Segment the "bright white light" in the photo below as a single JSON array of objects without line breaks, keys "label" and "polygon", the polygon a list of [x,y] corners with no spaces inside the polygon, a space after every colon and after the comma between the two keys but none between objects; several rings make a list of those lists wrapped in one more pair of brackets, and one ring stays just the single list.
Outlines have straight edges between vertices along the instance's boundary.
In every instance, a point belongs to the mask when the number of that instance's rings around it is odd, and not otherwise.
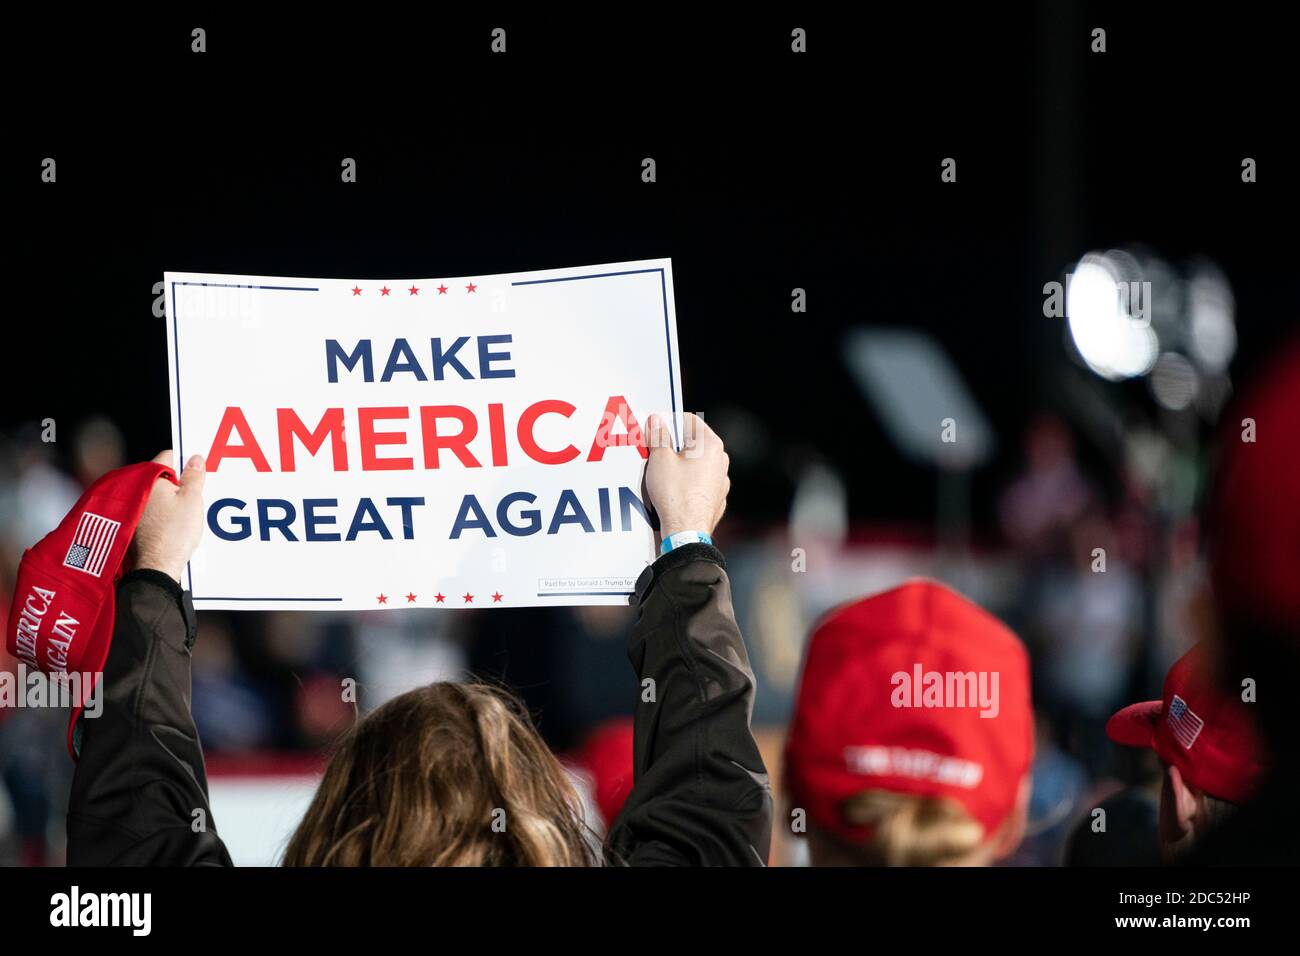
[{"label": "bright white light", "polygon": [[1157,357],[1158,345],[1157,338],[1148,321],[1139,320],[1131,314],[1129,286],[1120,284],[1118,272],[1104,255],[1090,253],[1081,259],[1070,278],[1066,298],[1066,313],[1074,344],[1090,369],[1109,380],[1119,380],[1144,374],[1151,369]]},{"label": "bright white light", "polygon": [[1191,280],[1189,292],[1190,322],[1190,343],[1193,356],[1207,369],[1216,373],[1224,371],[1236,350],[1237,338],[1234,317],[1234,299],[1227,281],[1216,268],[1200,268]]}]

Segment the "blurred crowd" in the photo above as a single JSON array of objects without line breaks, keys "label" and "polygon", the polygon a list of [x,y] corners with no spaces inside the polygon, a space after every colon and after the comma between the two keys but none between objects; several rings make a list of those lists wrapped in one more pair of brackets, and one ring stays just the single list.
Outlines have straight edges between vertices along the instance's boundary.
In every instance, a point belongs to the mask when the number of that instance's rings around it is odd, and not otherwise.
[{"label": "blurred crowd", "polygon": [[[754,727],[775,784],[780,780],[781,745],[794,697],[803,647],[811,624],[831,606],[924,573],[948,581],[1012,625],[1030,649],[1038,733],[1027,839],[1011,862],[1020,865],[1061,864],[1071,830],[1088,807],[1123,790],[1119,819],[1154,825],[1159,769],[1154,756],[1109,745],[1104,730],[1107,717],[1124,702],[1158,696],[1164,671],[1193,643],[1185,619],[1203,580],[1196,520],[1162,505],[1158,489],[1124,464],[1103,475],[1082,466],[1077,433],[1060,417],[1044,411],[1024,432],[1019,469],[1000,495],[996,524],[978,545],[953,549],[898,541],[849,524],[833,468],[820,462],[797,481],[786,527],[756,527],[731,514],[717,537],[728,557],[737,613],[759,683]],[[624,648],[633,613],[629,608],[591,608],[445,612],[411,609],[400,613],[202,612],[193,661],[193,712],[205,750],[212,757],[289,757],[322,752],[356,716],[421,683],[475,675],[505,683],[526,702],[548,744],[585,774],[595,816],[609,818],[630,785],[630,719],[638,688]],[[121,429],[105,418],[91,418],[67,439],[35,424],[0,437],[0,608],[7,617],[15,570],[24,550],[55,526],[91,481],[126,462]],[[63,821],[73,766],[63,745],[68,716],[55,709],[0,709],[0,863],[34,865],[62,863]],[[778,826],[773,863],[802,863],[799,841],[783,839]],[[17,664],[0,649],[0,666],[13,671]],[[1151,862],[1143,842],[1134,862]]]}]

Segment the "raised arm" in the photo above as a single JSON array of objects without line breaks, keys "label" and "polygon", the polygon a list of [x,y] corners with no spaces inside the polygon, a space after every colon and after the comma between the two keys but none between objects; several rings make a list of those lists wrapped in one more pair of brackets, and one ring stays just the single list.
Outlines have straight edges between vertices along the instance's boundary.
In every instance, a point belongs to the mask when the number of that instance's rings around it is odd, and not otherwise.
[{"label": "raised arm", "polygon": [[134,568],[119,582],[114,635],[98,690],[103,710],[96,717],[83,716],[78,726],[79,754],[68,811],[68,864],[75,866],[147,865],[151,866],[231,865],[230,857],[216,832],[209,803],[203,756],[190,709],[191,685],[190,654],[197,628],[190,596],[180,588],[180,575],[201,534],[203,462],[197,455],[189,461],[179,487],[161,479],[155,486],[133,540]]},{"label": "raised arm", "polygon": [[[689,543],[675,547],[644,572],[636,587],[640,612],[630,640],[629,656],[642,685],[635,717],[634,788],[611,829],[607,843],[613,860],[634,865],[766,865],[770,843],[773,804],[767,774],[750,728],[755,682],[734,613],[723,556],[711,543]],[[652,418],[647,431],[651,450],[646,479],[647,493],[659,517],[662,538],[682,532],[712,532],[726,505],[728,460],[719,438],[701,421],[687,415],[688,450],[678,454],[668,444],[661,421]]]}]

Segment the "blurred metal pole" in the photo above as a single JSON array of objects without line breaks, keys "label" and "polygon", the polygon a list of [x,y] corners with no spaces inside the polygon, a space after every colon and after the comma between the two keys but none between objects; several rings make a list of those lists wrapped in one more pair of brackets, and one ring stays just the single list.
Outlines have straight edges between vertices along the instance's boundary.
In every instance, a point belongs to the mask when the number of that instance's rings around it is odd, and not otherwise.
[{"label": "blurred metal pole", "polygon": [[937,495],[936,510],[937,538],[942,560],[965,556],[969,549],[970,535],[970,493],[971,475],[967,469],[940,465],[936,470],[936,489]]}]

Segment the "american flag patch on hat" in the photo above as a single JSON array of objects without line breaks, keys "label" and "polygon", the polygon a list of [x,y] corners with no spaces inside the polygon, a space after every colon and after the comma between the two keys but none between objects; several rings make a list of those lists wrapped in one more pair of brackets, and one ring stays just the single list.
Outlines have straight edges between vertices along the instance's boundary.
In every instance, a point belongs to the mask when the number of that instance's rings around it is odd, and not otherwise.
[{"label": "american flag patch on hat", "polygon": [[121,523],[87,511],[83,513],[79,522],[71,545],[63,563],[65,566],[77,569],[97,577],[100,577]]},{"label": "american flag patch on hat", "polygon": [[1196,740],[1204,726],[1204,721],[1195,714],[1181,697],[1174,694],[1166,717],[1171,730],[1178,742],[1186,749],[1190,749]]}]

